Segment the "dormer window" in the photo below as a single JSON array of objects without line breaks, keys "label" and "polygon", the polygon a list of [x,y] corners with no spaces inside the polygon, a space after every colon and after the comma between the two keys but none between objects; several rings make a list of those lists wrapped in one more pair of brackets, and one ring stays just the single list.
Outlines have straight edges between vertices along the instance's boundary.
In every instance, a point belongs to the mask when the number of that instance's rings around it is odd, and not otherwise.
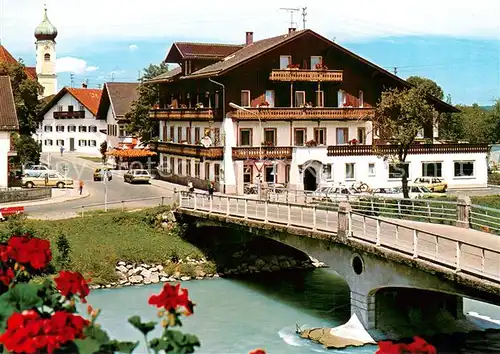
[{"label": "dormer window", "polygon": [[291,56],[287,55],[283,55],[281,56],[280,57],[280,69],[282,70],[286,69],[292,64],[292,60]]}]

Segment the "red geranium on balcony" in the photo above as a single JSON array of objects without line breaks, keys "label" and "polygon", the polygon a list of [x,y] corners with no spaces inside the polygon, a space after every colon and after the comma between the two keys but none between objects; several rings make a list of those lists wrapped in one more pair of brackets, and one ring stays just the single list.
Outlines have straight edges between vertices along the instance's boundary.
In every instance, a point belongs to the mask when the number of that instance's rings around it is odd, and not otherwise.
[{"label": "red geranium on balcony", "polygon": [[300,69],[300,64],[290,64],[286,67],[289,69]]},{"label": "red geranium on balcony", "polygon": [[319,70],[328,70],[328,67],[324,64],[321,62],[319,64],[318,62],[315,66],[316,69]]}]

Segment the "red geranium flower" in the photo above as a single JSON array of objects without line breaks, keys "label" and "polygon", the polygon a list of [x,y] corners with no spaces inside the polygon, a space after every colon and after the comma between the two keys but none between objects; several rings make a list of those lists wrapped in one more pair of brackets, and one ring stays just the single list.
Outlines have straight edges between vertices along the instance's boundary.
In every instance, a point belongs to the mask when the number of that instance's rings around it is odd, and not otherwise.
[{"label": "red geranium flower", "polygon": [[15,275],[12,269],[11,268],[7,268],[7,270],[5,270],[2,268],[0,268],[0,283],[2,283],[7,286],[9,286],[13,279],[14,279]]},{"label": "red geranium flower", "polygon": [[248,353],[251,354],[266,354],[266,352],[262,349],[256,349],[250,352]]},{"label": "red geranium flower", "polygon": [[382,341],[378,342],[378,349],[376,353],[374,354],[400,354],[404,353],[405,345],[406,344],[400,343],[394,343],[391,341]]},{"label": "red geranium flower", "polygon": [[406,350],[411,353],[433,354],[436,354],[437,352],[436,348],[421,338],[417,336],[413,338],[414,341],[406,346]]},{"label": "red geranium flower", "polygon": [[65,271],[61,271],[58,277],[55,278],[55,282],[57,287],[61,294],[67,298],[74,295],[78,295],[83,303],[86,303],[85,297],[89,295],[89,287],[86,281],[81,274],[77,272]]},{"label": "red geranium flower", "polygon": [[2,263],[6,263],[9,259],[8,247],[5,245],[1,244],[0,247],[0,260]]},{"label": "red geranium flower", "polygon": [[47,266],[52,259],[49,241],[36,238],[29,238],[25,236],[12,236],[8,242],[8,248],[7,252],[9,256],[17,262],[25,265],[29,265],[35,269],[41,269]]},{"label": "red geranium flower", "polygon": [[151,305],[155,305],[159,308],[163,307],[168,311],[175,311],[179,307],[184,307],[186,310],[188,315],[192,314],[194,305],[188,298],[188,290],[183,288],[183,289],[180,288],[180,284],[173,286],[166,282],[160,294],[156,295],[152,295],[149,299],[148,303]]},{"label": "red geranium flower", "polygon": [[43,352],[53,353],[54,350],[60,348],[66,343],[78,339],[84,339],[83,330],[90,323],[80,316],[65,312],[59,311],[49,318],[41,318],[40,314],[33,310],[15,313],[7,320],[7,330],[0,337],[0,341],[9,352],[32,354]]}]

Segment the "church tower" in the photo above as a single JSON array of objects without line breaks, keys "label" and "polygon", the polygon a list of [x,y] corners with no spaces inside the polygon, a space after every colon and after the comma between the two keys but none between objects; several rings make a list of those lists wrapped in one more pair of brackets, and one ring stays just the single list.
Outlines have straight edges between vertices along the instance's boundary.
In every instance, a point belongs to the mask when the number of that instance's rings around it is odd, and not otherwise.
[{"label": "church tower", "polygon": [[43,21],[36,28],[34,33],[36,40],[36,70],[38,81],[44,88],[43,97],[46,97],[57,93],[56,55],[56,44],[55,39],[58,33],[56,27],[52,25],[47,16],[47,8],[45,8]]}]

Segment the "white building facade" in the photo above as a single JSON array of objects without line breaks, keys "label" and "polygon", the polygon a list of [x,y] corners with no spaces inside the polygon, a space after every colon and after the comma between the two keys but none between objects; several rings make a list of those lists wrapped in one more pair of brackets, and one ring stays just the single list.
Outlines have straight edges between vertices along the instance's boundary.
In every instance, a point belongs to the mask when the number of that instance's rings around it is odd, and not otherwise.
[{"label": "white building facade", "polygon": [[75,151],[82,154],[100,156],[100,144],[106,140],[106,121],[103,119],[96,119],[97,106],[100,100],[101,90],[85,89],[73,89],[63,88],[47,105],[43,110],[43,121],[40,123],[36,133],[36,138],[40,143],[42,147],[42,152],[60,152],[61,146],[66,151]]}]

